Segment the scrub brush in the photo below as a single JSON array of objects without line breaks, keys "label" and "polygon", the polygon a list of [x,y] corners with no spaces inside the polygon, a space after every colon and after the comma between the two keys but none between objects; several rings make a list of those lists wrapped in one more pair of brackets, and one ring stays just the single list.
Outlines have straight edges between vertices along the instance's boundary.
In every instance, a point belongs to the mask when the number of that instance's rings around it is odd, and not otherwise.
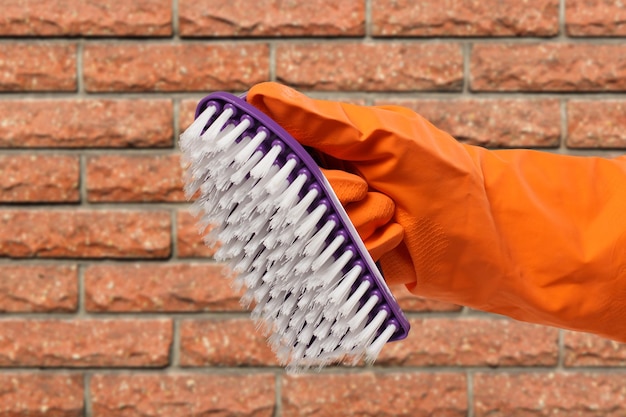
[{"label": "scrub brush", "polygon": [[241,301],[244,306],[254,305],[251,315],[263,332],[281,364],[291,369],[302,369],[337,364],[373,363],[386,342],[406,338],[409,324],[330,185],[307,150],[271,119],[241,98],[226,92],[216,92],[202,99],[197,107],[195,121],[180,137],[186,197],[197,199],[192,207],[206,244],[219,246],[214,259],[227,264],[228,276],[236,290],[246,289]]}]

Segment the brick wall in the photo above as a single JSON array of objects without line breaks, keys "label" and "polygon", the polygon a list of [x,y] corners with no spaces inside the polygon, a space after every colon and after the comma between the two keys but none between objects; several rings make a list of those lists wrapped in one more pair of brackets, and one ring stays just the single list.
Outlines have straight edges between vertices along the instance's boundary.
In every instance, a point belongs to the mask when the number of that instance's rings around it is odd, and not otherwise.
[{"label": "brick wall", "polygon": [[367,415],[376,416],[626,416],[626,346],[596,337],[516,322],[451,305],[419,299],[393,288],[414,325],[408,340],[388,345],[374,368],[331,369],[320,374],[288,375],[281,370],[211,259],[212,250],[201,243],[182,195],[176,137],[191,121],[195,103],[206,93],[217,90],[240,92],[265,79],[285,82],[312,95],[369,104],[394,103],[413,108],[460,140],[490,147],[534,147],[550,152],[614,156],[626,148],[626,5],[610,0],[368,0],[348,1],[326,0],[2,0],[0,16],[0,371],[0,416],[217,416],[260,417]]}]

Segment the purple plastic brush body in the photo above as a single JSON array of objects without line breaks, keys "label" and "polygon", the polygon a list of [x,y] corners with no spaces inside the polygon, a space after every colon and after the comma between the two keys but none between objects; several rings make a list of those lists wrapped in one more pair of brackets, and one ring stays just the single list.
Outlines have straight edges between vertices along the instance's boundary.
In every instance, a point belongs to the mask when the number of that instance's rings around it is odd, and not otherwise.
[{"label": "purple plastic brush body", "polygon": [[323,199],[331,209],[322,218],[321,223],[330,218],[338,220],[340,226],[335,228],[329,237],[327,243],[340,234],[346,236],[346,241],[341,246],[344,250],[349,247],[354,248],[358,254],[344,268],[345,272],[359,262],[365,268],[353,289],[365,280],[369,280],[372,284],[367,292],[368,296],[374,294],[382,296],[382,300],[369,315],[372,317],[381,310],[385,310],[390,314],[385,321],[384,328],[391,324],[395,325],[397,330],[389,340],[392,341],[404,339],[408,334],[410,326],[408,321],[385,282],[380,271],[369,254],[347,214],[317,164],[304,147],[300,144],[276,122],[241,98],[225,92],[217,92],[207,96],[200,101],[196,109],[196,118],[210,105],[219,105],[221,111],[228,106],[234,109],[238,118],[247,117],[252,118],[254,122],[249,129],[252,133],[265,128],[270,134],[259,148],[265,153],[275,145],[279,143],[289,149],[288,156],[278,159],[278,166],[282,167],[289,158],[297,160],[297,166],[288,178],[290,183],[303,170],[307,171],[310,175],[304,190],[315,187],[322,193],[316,200],[318,204]]}]

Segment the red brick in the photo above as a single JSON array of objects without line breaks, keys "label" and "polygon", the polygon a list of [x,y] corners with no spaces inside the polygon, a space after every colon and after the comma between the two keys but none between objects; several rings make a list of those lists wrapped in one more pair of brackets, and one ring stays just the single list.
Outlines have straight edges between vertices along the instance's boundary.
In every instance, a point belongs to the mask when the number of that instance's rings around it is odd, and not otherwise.
[{"label": "red brick", "polygon": [[61,210],[57,211],[31,210],[0,210],[0,256],[18,258],[31,257],[54,258],[163,258],[170,255],[171,235],[170,213],[162,211],[111,211]]},{"label": "red brick", "polygon": [[0,91],[75,91],[77,87],[76,56],[77,49],[75,44],[60,44],[2,43],[0,47]]},{"label": "red brick", "polygon": [[85,87],[89,92],[110,91],[191,91],[214,90],[243,90],[256,83],[267,80],[269,76],[269,49],[267,44],[238,43],[226,44],[189,43],[183,44],[93,44],[85,46],[83,59]]},{"label": "red brick", "polygon": [[181,323],[180,360],[181,366],[277,366],[278,362],[275,355],[269,347],[265,337],[255,327],[255,323],[249,319],[217,319],[215,320],[186,320]]},{"label": "red brick", "polygon": [[131,265],[91,265],[85,269],[85,303],[87,311],[130,312],[164,312],[223,311],[241,311],[239,300],[242,294],[231,290],[230,281],[222,276],[223,267],[218,264],[177,264],[157,265],[136,263]]},{"label": "red brick", "polygon": [[93,417],[147,417],[170,416],[208,416],[231,417],[270,417],[274,415],[275,399],[275,385],[274,376],[269,374],[241,375],[223,375],[175,374],[161,375],[121,374],[116,375],[96,375],[91,378],[90,387],[92,402]]},{"label": "red brick", "polygon": [[38,0],[3,0],[3,12],[0,18],[0,35],[19,36],[143,36],[170,35],[172,31],[171,0],[92,0],[72,2],[70,13],[66,2],[58,0],[42,2]]},{"label": "red brick", "polygon": [[0,321],[0,366],[9,367],[19,366],[40,367],[157,367],[169,364],[169,349],[172,342],[172,320],[76,320],[72,321],[58,320],[31,320],[13,319]]},{"label": "red brick", "polygon": [[171,100],[0,100],[0,112],[3,116],[3,121],[0,125],[0,147],[53,148],[163,147],[173,145],[173,108]]},{"label": "red brick", "polygon": [[190,99],[182,100],[179,107],[179,125],[181,132],[182,132],[188,128],[194,120],[196,108],[201,98],[200,96],[198,99]]},{"label": "red brick", "polygon": [[567,34],[571,36],[622,36],[626,35],[626,6],[621,2],[602,0],[568,0],[565,5],[565,19]]},{"label": "red brick", "polygon": [[320,0],[308,2],[285,2],[278,0],[261,0],[252,2],[245,0],[179,0],[180,31],[183,36],[265,36],[273,37],[286,36],[346,36],[365,35],[365,2],[339,2],[332,0]]},{"label": "red brick", "polygon": [[199,257],[201,258],[210,257],[214,255],[217,248],[214,246],[209,247],[204,242],[198,228],[197,219],[186,210],[178,211],[176,219],[177,225],[176,227],[177,247],[178,258],[192,258]]},{"label": "red brick", "polygon": [[0,202],[16,203],[21,202],[79,202],[79,157],[67,156],[39,155],[35,154],[27,155],[19,155],[8,155],[0,156],[0,178],[4,178],[0,185]]},{"label": "red brick", "polygon": [[429,299],[416,296],[408,291],[404,285],[391,285],[390,289],[396,300],[403,311],[410,312],[447,312],[460,311],[463,307],[452,304]]},{"label": "red brick", "polygon": [[559,145],[561,133],[560,110],[559,100],[536,100],[455,99],[451,100],[408,100],[380,101],[375,104],[394,104],[410,108],[423,116],[440,129],[449,133],[458,140],[470,144],[491,147],[554,147]]},{"label": "red brick", "polygon": [[29,265],[9,265],[0,265],[0,311],[5,312],[68,312],[75,311],[78,306],[78,279],[77,268],[73,266]]},{"label": "red brick", "polygon": [[83,417],[84,401],[83,377],[79,375],[62,374],[4,373],[0,375],[0,415],[10,417]]},{"label": "red brick", "polygon": [[356,416],[370,416],[425,417],[432,416],[465,417],[468,411],[465,374],[432,373],[390,373],[378,374],[368,373],[294,375],[284,376],[282,384],[282,417],[306,416],[311,417]]},{"label": "red brick", "polygon": [[373,0],[372,5],[373,36],[547,36],[554,36],[558,34],[558,0],[533,0],[522,2],[511,0],[455,1],[446,3],[444,8],[439,2],[433,0],[415,2],[407,0]]},{"label": "red brick", "polygon": [[622,367],[626,366],[626,344],[606,339],[595,335],[579,332],[566,332],[564,339],[564,360],[565,366],[571,367],[588,366],[601,366]]},{"label": "red brick", "polygon": [[183,190],[182,172],[179,155],[137,156],[104,155],[87,158],[87,192],[88,200],[92,202],[175,202],[186,201]]},{"label": "red brick", "polygon": [[567,102],[567,146],[574,148],[626,148],[626,119],[624,115],[626,111],[626,101],[610,100],[595,101],[591,100],[573,100]]},{"label": "red brick", "polygon": [[421,90],[457,91],[461,89],[463,82],[463,57],[460,45],[451,43],[408,43],[390,42],[385,44],[367,43],[306,43],[281,44],[276,47],[276,75],[278,80],[302,89],[329,90],[408,91]]},{"label": "red brick", "polygon": [[420,366],[555,366],[558,360],[558,330],[553,328],[537,326],[506,320],[486,318],[468,318],[458,319],[436,318],[410,319],[411,330],[405,340],[386,344],[377,361],[380,365]]},{"label": "red brick", "polygon": [[566,417],[573,416],[596,417],[620,417],[626,414],[624,375],[618,374],[587,373],[583,374],[544,373],[494,374],[480,373],[474,376],[474,416],[479,417]]},{"label": "red brick", "polygon": [[473,45],[471,57],[471,89],[476,91],[626,91],[626,46],[622,44],[603,44],[543,43],[522,44],[504,43],[500,44],[487,43]]}]

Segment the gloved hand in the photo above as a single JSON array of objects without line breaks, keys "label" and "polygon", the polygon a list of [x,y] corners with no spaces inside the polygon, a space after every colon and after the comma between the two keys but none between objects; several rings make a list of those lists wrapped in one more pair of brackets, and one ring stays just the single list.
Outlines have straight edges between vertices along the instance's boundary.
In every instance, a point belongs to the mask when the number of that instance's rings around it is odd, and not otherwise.
[{"label": "gloved hand", "polygon": [[[315,100],[277,83],[262,83],[248,91],[247,100],[282,126],[303,145],[310,147],[338,164],[327,168],[337,168],[359,176],[366,181],[369,191],[387,196],[395,205],[394,217],[384,225],[398,224],[404,232],[378,244],[383,275],[389,283],[404,283],[410,291],[418,295],[506,315],[520,320],[591,332],[626,342],[626,222],[622,219],[626,208],[626,158],[609,159],[566,156],[527,150],[491,150],[462,144],[412,111],[399,107],[367,107],[330,101]],[[369,211],[376,212],[381,202],[373,200],[362,203],[360,214],[366,219]],[[341,189],[333,179],[329,178],[334,188]]]}]

